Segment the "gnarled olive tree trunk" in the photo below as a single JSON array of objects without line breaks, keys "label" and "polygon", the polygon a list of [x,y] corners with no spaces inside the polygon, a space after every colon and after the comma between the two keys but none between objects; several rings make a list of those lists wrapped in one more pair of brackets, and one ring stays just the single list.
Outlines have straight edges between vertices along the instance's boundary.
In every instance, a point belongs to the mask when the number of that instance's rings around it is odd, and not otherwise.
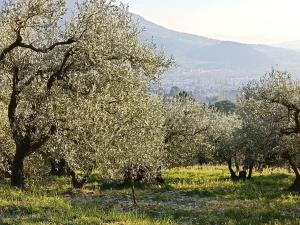
[{"label": "gnarled olive tree trunk", "polygon": [[237,181],[239,179],[235,172],[234,171],[232,167],[232,161],[233,160],[229,159],[227,161],[228,168],[231,176],[231,178],[233,181]]},{"label": "gnarled olive tree trunk", "polygon": [[252,177],[254,166],[255,163],[254,160],[251,160],[249,167],[249,171],[248,174],[247,179],[251,179]]},{"label": "gnarled olive tree trunk", "polygon": [[289,189],[289,190],[297,192],[300,192],[300,170],[299,166],[296,165],[290,157],[289,160],[288,158],[289,162],[289,163],[291,167],[295,174],[295,178],[294,182],[290,188]]},{"label": "gnarled olive tree trunk", "polygon": [[[135,178],[134,177],[134,182],[136,183],[140,183],[145,181],[147,170],[151,169],[146,167],[142,167],[137,170],[137,174]],[[165,182],[165,181],[162,175],[162,170],[160,167],[156,172],[153,178],[154,179],[150,181],[159,184],[164,184]],[[124,173],[124,179],[123,184],[126,185],[131,185],[132,179],[132,173],[130,168],[128,168]]]},{"label": "gnarled olive tree trunk", "polygon": [[22,144],[17,144],[16,147],[16,153],[15,153],[12,165],[11,178],[11,185],[15,187],[23,189],[25,185],[24,180],[25,180],[24,173],[24,161],[27,155],[29,154],[30,150],[29,146],[26,146]]},{"label": "gnarled olive tree trunk", "polygon": [[66,167],[67,173],[71,178],[71,180],[73,188],[78,189],[82,189],[88,180],[89,177],[92,171],[93,170],[89,170],[82,176],[78,176],[75,171],[68,166],[66,162]]},{"label": "gnarled olive tree trunk", "polygon": [[50,161],[51,170],[50,170],[49,174],[55,176],[62,176],[67,175],[66,168],[66,163],[65,159],[61,159],[57,162],[53,159],[48,160]]}]

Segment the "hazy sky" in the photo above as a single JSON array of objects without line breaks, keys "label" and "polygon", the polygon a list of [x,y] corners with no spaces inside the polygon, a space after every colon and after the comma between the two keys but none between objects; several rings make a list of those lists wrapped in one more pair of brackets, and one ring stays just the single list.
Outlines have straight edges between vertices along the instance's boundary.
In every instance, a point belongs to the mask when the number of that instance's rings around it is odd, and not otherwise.
[{"label": "hazy sky", "polygon": [[154,22],[175,30],[216,38],[254,43],[266,43],[270,44],[296,40],[300,40],[300,0],[120,0],[125,3],[129,3],[131,11],[140,15]]}]

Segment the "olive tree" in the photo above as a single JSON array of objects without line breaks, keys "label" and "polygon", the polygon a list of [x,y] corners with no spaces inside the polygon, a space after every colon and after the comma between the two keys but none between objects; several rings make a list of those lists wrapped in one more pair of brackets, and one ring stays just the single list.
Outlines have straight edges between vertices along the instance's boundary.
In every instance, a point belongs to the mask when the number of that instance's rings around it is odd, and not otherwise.
[{"label": "olive tree", "polygon": [[[236,136],[241,125],[241,121],[239,117],[235,114],[228,114],[217,112],[216,111],[212,120],[212,124],[211,128],[208,133],[209,140],[212,147],[213,159],[220,163],[227,163],[228,167],[231,177],[231,179],[235,180],[239,179],[235,172],[233,168],[233,161],[236,157],[239,152],[236,146]],[[237,164],[237,161],[234,162]]]},{"label": "olive tree", "polygon": [[[7,108],[11,133],[16,146],[12,167],[11,185],[22,188],[24,186],[24,174],[23,167],[24,159],[33,153],[43,151],[43,147],[53,136],[57,136],[70,120],[63,117],[61,109],[69,110],[64,105],[76,96],[80,101],[90,94],[96,88],[101,96],[101,90],[113,86],[120,87],[122,74],[128,73],[133,76],[150,80],[155,80],[160,72],[169,62],[160,54],[155,53],[151,45],[141,43],[139,37],[140,31],[131,20],[126,7],[122,5],[116,5],[114,1],[98,0],[88,0],[76,6],[71,17],[68,21],[62,21],[66,12],[64,0],[6,0],[1,10],[0,21],[0,42],[1,98]],[[132,85],[130,90],[134,91],[136,87]],[[81,110],[82,102],[76,110]],[[113,99],[111,105],[118,101]]]},{"label": "olive tree", "polygon": [[179,93],[171,102],[167,102],[165,108],[166,119],[164,125],[166,130],[165,139],[165,157],[168,167],[188,166],[197,163],[197,158],[199,155],[208,155],[208,150],[207,138],[206,134],[211,124],[210,122],[211,110],[206,106],[193,100],[184,93]]},{"label": "olive tree", "polygon": [[275,118],[273,111],[278,109],[272,107],[261,102],[251,99],[245,99],[242,94],[239,97],[237,107],[237,113],[240,117],[241,121],[241,126],[237,133],[236,139],[237,148],[242,156],[244,165],[249,169],[248,179],[252,178],[251,177],[254,166],[261,169],[266,165],[274,165],[276,162],[274,155],[275,154],[274,149],[278,144],[281,136],[278,124],[273,121],[280,121],[281,117]]},{"label": "olive tree", "polygon": [[300,174],[299,170],[300,166],[299,159],[299,148],[295,147],[296,143],[293,142],[297,140],[297,136],[300,132],[300,124],[299,120],[300,108],[300,87],[299,82],[293,80],[291,74],[273,70],[271,73],[267,74],[261,80],[250,82],[242,91],[244,98],[249,101],[254,101],[256,106],[255,109],[258,114],[262,113],[260,118],[266,126],[266,128],[272,128],[266,133],[279,133],[280,139],[280,143],[278,148],[273,148],[274,157],[280,156],[287,161],[295,174],[296,178],[294,183],[291,188],[293,190],[299,191],[300,183]]},{"label": "olive tree", "polygon": [[[68,104],[67,108],[61,108],[63,115],[62,120],[68,119],[70,122],[64,124],[57,132],[56,137],[51,138],[45,147],[45,152],[60,159],[62,158],[66,161],[68,168],[74,171],[80,171],[84,173],[84,178],[88,177],[93,169],[98,169],[105,178],[114,178],[123,174],[125,170],[130,169],[131,177],[135,177],[139,168],[147,168],[151,169],[145,174],[149,180],[153,177],[149,174],[162,164],[162,141],[164,136],[162,123],[164,122],[163,117],[161,100],[146,92],[145,86],[138,82],[133,86],[137,87],[134,91],[130,91],[130,85],[125,77],[122,75],[120,84],[125,86],[113,93],[110,88],[116,89],[117,85],[109,86],[107,90],[101,90],[102,96],[95,90],[87,97],[78,101],[73,101]],[[82,110],[74,110],[80,106]]]}]

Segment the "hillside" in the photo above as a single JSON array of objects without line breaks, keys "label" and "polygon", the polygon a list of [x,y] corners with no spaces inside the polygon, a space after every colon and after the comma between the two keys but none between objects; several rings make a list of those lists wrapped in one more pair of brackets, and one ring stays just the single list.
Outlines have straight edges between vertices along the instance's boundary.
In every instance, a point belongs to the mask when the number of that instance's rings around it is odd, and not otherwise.
[{"label": "hillside", "polygon": [[299,50],[300,50],[300,40],[295,40],[297,41],[293,41],[280,43],[274,46],[279,47],[290,49]]},{"label": "hillside", "polygon": [[268,46],[266,45],[253,45],[227,41],[217,40],[195,35],[184,33],[174,31],[148,21],[142,17],[134,14],[134,18],[140,26],[144,28],[143,38],[147,40],[153,40],[154,43],[165,50],[167,54],[174,56],[178,65],[182,67],[199,68],[199,67],[208,68],[228,68],[232,69],[232,72],[242,69],[246,69],[249,75],[255,73],[257,74],[271,68],[273,66],[285,67],[291,64],[297,65],[297,69],[300,69],[300,52],[293,50]]},{"label": "hillside", "polygon": [[194,92],[194,95],[204,101],[209,97],[218,96],[218,98],[226,98],[234,99],[236,90],[242,85],[252,79],[257,78],[274,68],[285,70],[292,72],[296,77],[300,77],[300,51],[264,45],[245,44],[236,42],[217,40],[191,34],[183,33],[171,30],[151,22],[138,15],[133,15],[134,20],[144,29],[142,39],[149,41],[153,41],[157,46],[165,51],[167,55],[173,56],[176,61],[176,68],[171,69],[164,78],[163,85],[165,89],[170,89],[171,86],[177,86],[183,89]]}]

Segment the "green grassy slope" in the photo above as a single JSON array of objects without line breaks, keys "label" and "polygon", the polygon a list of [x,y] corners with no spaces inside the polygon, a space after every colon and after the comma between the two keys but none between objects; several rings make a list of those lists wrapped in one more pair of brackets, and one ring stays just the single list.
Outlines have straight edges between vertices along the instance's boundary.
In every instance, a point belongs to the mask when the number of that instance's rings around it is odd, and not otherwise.
[{"label": "green grassy slope", "polygon": [[225,166],[204,166],[169,170],[164,174],[168,184],[161,186],[152,186],[137,189],[138,208],[132,208],[130,189],[109,188],[105,190],[99,190],[97,183],[89,183],[85,189],[80,191],[72,191],[65,178],[50,179],[43,184],[35,185],[24,192],[12,189],[4,181],[0,185],[0,224],[17,224],[76,225],[94,224],[121,225],[134,224],[138,225],[173,224],[225,224],[256,225],[260,224],[293,225],[300,224],[300,197],[285,191],[292,182],[293,178],[284,170],[266,170],[262,173],[256,173],[252,181],[234,183],[227,179],[228,174]]}]

